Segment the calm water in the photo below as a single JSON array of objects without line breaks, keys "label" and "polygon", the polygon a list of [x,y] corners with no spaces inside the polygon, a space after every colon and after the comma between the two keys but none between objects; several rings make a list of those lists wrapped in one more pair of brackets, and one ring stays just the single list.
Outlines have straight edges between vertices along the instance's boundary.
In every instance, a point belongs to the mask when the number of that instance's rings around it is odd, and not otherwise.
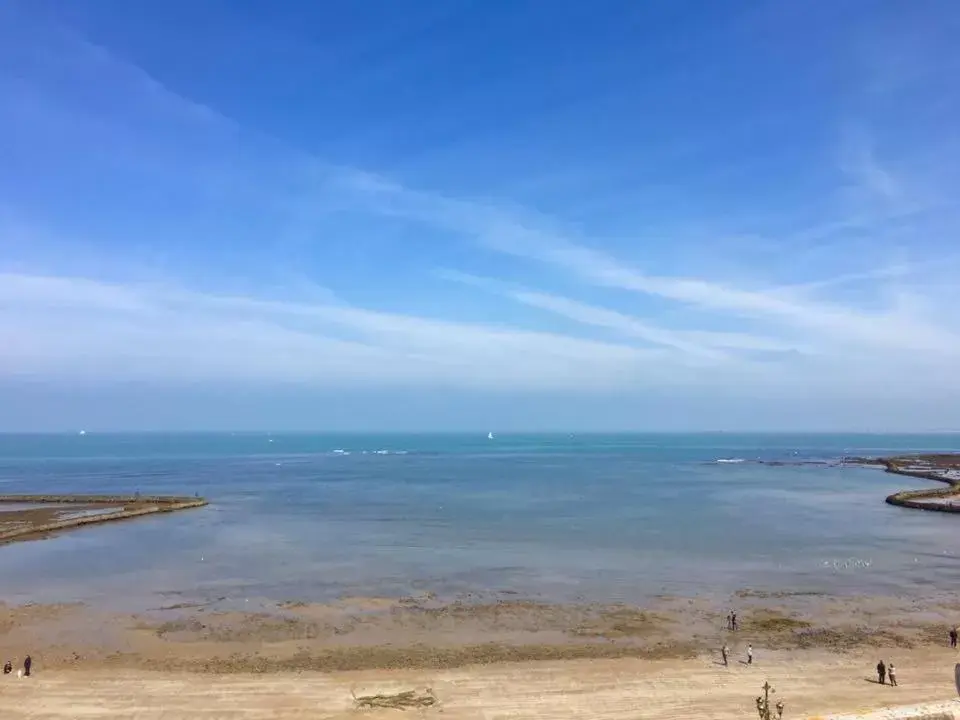
[{"label": "calm water", "polygon": [[685,594],[753,588],[782,588],[849,593],[910,593],[941,590],[960,580],[956,541],[960,517],[892,508],[882,501],[886,493],[922,483],[866,469],[768,466],[746,463],[715,463],[720,458],[791,460],[906,451],[960,450],[960,436],[802,435],[580,435],[576,436],[342,435],[198,434],[188,435],[91,435],[79,436],[0,435],[0,492],[199,493],[212,500],[210,508],[81,530],[49,540],[0,547],[0,598],[10,601],[95,600],[149,608],[175,592],[194,598],[327,600],[342,595],[394,595],[433,591],[442,595],[501,589],[554,600],[638,600],[660,593]]}]

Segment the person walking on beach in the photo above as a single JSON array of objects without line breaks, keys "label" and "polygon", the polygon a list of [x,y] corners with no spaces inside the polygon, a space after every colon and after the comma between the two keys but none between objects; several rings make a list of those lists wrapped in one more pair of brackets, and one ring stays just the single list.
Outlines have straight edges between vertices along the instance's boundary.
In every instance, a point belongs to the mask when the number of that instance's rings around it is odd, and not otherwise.
[{"label": "person walking on beach", "polygon": [[888,670],[888,675],[890,682],[890,686],[897,686],[897,683],[894,664],[890,663]]},{"label": "person walking on beach", "polygon": [[881,659],[877,664],[876,668],[878,676],[878,684],[885,684],[887,670],[884,663]]},{"label": "person walking on beach", "polygon": [[737,614],[735,611],[731,611],[731,630],[736,632],[737,628]]},{"label": "person walking on beach", "polygon": [[725,667],[728,666],[728,648],[726,644],[724,644],[721,650],[722,660]]},{"label": "person walking on beach", "polygon": [[753,651],[752,644],[748,644],[747,649],[747,664],[752,666],[753,658]]},{"label": "person walking on beach", "polygon": [[29,677],[31,673],[32,661],[31,656],[27,655],[24,660],[23,667],[25,676]]},{"label": "person walking on beach", "polygon": [[949,632],[950,646],[952,648],[956,648],[958,643],[958,632],[957,627],[953,627]]},{"label": "person walking on beach", "polygon": [[10,674],[12,671],[12,664],[10,660],[7,660],[3,666],[3,674]]}]

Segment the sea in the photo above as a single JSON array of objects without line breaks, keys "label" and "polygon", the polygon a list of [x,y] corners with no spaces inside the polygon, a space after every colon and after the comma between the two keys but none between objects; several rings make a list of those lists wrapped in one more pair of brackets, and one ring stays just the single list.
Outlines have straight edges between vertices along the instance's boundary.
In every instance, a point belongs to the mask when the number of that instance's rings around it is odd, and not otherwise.
[{"label": "sea", "polygon": [[482,597],[500,593],[551,602],[640,602],[661,595],[695,596],[744,590],[899,595],[946,590],[960,581],[960,516],[903,509],[884,504],[884,497],[898,489],[924,486],[924,482],[862,467],[802,464],[853,455],[960,450],[960,435],[742,434],[383,434],[250,433],[88,434],[0,435],[0,493],[123,493],[201,495],[211,501],[208,507],[79,529],[47,539],[0,546],[0,599],[9,603],[78,601],[134,609],[186,601],[235,603],[238,607],[281,601],[327,602],[342,597],[394,597],[433,594],[440,598]]}]

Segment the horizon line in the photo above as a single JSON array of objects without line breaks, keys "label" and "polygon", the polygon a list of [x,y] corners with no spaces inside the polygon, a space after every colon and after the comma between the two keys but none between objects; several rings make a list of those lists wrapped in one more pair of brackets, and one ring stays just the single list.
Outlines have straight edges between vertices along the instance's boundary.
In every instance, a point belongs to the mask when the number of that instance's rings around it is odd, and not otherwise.
[{"label": "horizon line", "polygon": [[588,436],[611,435],[827,435],[872,435],[877,436],[894,435],[907,436],[960,435],[960,430],[943,429],[917,430],[816,429],[777,430],[723,429],[657,430],[622,429],[596,430],[561,429],[519,430],[500,431],[487,429],[441,430],[420,429],[416,430],[326,429],[250,429],[242,430],[220,429],[156,429],[142,430],[77,428],[54,430],[0,430],[0,436],[32,436],[141,435],[372,435],[396,435],[401,436],[434,435],[460,436],[485,435],[489,432],[502,436],[561,435],[584,435]]}]

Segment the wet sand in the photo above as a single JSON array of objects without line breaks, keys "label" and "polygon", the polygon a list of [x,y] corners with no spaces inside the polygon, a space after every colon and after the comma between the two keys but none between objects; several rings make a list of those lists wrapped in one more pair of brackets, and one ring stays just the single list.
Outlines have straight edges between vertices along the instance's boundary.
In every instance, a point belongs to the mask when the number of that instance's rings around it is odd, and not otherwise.
[{"label": "wet sand", "polygon": [[[431,688],[439,704],[412,712],[458,718],[526,717],[543,718],[733,717],[756,712],[753,703],[765,679],[774,685],[792,717],[863,710],[954,697],[952,673],[958,654],[947,646],[946,631],[960,613],[960,603],[953,599],[843,598],[744,591],[731,598],[662,598],[647,608],[624,606],[560,606],[508,598],[465,598],[445,605],[430,597],[398,599],[352,598],[325,605],[290,602],[253,612],[219,611],[218,606],[181,603],[134,615],[105,614],[81,605],[0,607],[0,657],[20,660],[28,651],[34,659],[35,677],[0,676],[8,717],[223,717],[276,718],[356,716],[354,696]],[[872,669],[880,657],[899,667],[900,688],[881,687],[872,682]],[[741,628],[733,633],[723,627],[730,607],[737,608]],[[730,647],[730,667],[723,667],[717,651],[724,643]],[[754,645],[754,666],[744,665],[746,644]],[[394,716],[400,710],[364,710],[376,717]]]}]

